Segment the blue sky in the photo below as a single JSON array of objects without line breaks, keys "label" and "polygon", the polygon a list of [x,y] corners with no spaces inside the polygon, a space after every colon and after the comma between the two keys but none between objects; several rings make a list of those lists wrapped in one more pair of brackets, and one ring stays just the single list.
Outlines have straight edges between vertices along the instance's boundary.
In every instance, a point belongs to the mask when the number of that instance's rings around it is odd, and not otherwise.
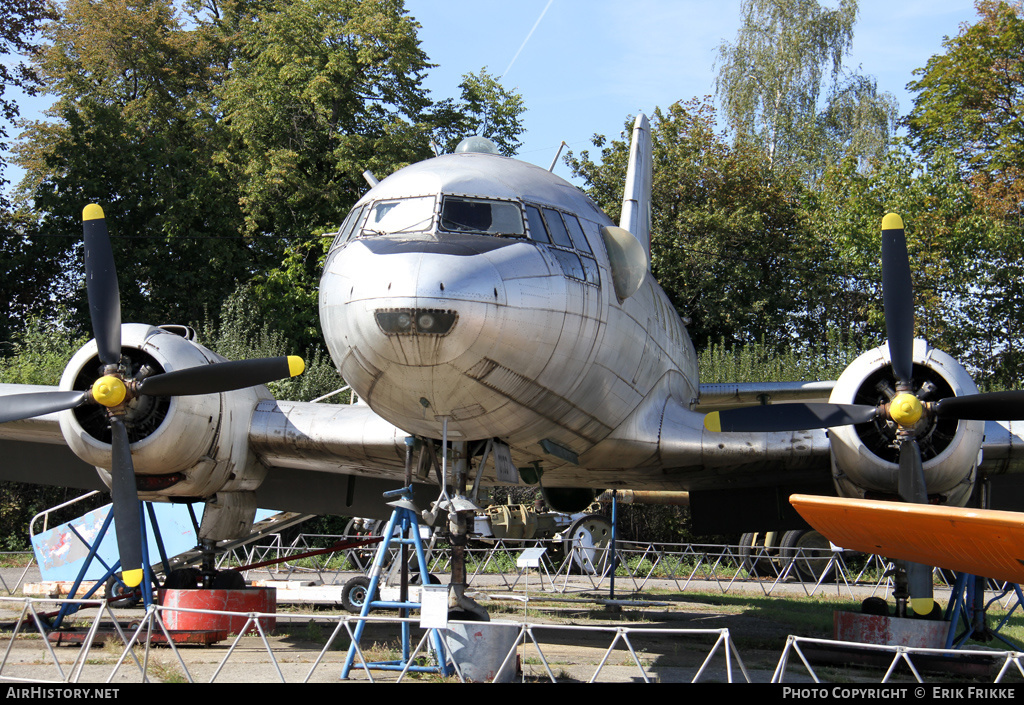
[{"label": "blue sky", "polygon": [[[724,41],[734,42],[739,25],[740,0],[630,0],[549,0],[520,0],[515,3],[496,0],[406,0],[407,9],[422,25],[420,36],[423,49],[438,67],[432,70],[426,84],[437,98],[455,96],[462,74],[485,67],[498,77],[508,69],[502,84],[521,92],[528,110],[520,158],[548,168],[562,139],[576,152],[589,147],[592,134],[618,136],[628,115],[696,97],[713,94],[717,48]],[[879,88],[896,95],[903,115],[912,107],[912,97],[904,87],[933,54],[942,53],[943,36],[956,36],[962,23],[976,21],[973,0],[862,0],[851,53],[846,65],[878,78]],[[554,172],[568,179],[569,171],[561,162]],[[547,11],[530,35],[546,6]]]},{"label": "blue sky", "polygon": [[[723,41],[734,41],[739,24],[740,0],[632,0],[628,4],[615,0],[405,0],[408,11],[421,23],[420,44],[437,67],[428,74],[427,85],[435,98],[456,97],[462,74],[485,67],[523,95],[527,110],[520,158],[548,168],[562,139],[576,152],[589,148],[592,134],[619,135],[627,115],[714,93],[716,50]],[[973,0],[862,0],[852,50],[846,65],[878,78],[879,87],[896,95],[903,114],[911,108],[911,97],[904,87],[933,54],[941,53],[943,37],[958,34],[960,23],[976,21]],[[35,119],[48,102],[44,97],[23,103],[21,116]],[[570,170],[560,161],[554,172],[568,179]],[[21,172],[9,165],[7,177],[16,182]]]}]

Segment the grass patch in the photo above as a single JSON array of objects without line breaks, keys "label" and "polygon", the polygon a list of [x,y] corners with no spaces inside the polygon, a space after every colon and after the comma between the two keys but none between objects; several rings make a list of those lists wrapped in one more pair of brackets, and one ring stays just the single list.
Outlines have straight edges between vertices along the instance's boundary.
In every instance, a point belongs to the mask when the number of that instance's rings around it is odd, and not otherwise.
[{"label": "grass patch", "polygon": [[32,552],[6,552],[0,554],[0,568],[24,568],[34,561],[34,555]]}]

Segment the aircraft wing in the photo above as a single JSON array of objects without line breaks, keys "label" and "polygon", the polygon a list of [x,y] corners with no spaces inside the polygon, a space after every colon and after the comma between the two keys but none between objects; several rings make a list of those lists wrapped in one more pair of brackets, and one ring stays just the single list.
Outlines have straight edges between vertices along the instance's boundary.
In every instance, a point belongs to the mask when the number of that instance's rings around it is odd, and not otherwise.
[{"label": "aircraft wing", "polygon": [[[0,424],[0,480],[76,488],[86,490],[106,490],[95,469],[78,458],[67,446],[58,423],[58,413],[54,412],[33,418]],[[57,387],[29,385],[0,384],[0,395],[58,391]]]},{"label": "aircraft wing", "polygon": [[[372,491],[379,504],[380,489],[395,489],[404,479],[405,433],[388,423],[363,404],[339,405],[266,400],[256,403],[248,429],[248,446],[268,469],[267,476],[258,492],[262,506],[297,511],[320,510],[316,513],[344,513],[344,506],[353,502],[338,498],[353,492],[348,476],[359,476],[359,492]],[[107,491],[95,468],[77,457],[68,446],[59,424],[59,411],[32,418],[0,424],[0,480]],[[55,386],[0,384],[0,398],[6,395],[58,391]]]},{"label": "aircraft wing", "polygon": [[701,413],[708,413],[730,408],[759,404],[796,401],[815,402],[827,402],[836,381],[799,381],[793,382],[721,383],[699,385],[699,397],[693,409]]},{"label": "aircraft wing", "polygon": [[846,499],[793,494],[789,500],[802,516],[833,543],[848,549],[950,569],[965,573],[1018,583],[1024,582],[1024,513],[914,504],[909,503]]}]

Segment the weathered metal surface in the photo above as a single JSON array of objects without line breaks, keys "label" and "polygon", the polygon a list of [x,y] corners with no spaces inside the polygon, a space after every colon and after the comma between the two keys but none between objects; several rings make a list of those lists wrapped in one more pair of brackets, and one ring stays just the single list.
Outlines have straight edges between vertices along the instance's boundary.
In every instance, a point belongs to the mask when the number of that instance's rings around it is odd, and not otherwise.
[{"label": "weathered metal surface", "polygon": [[836,640],[873,644],[939,649],[944,648],[949,622],[901,618],[850,612],[835,611],[834,616],[834,635]]},{"label": "weathered metal surface", "polygon": [[[923,430],[919,437],[936,439],[935,456],[930,458],[926,452],[923,465],[929,496],[941,496],[946,504],[963,506],[970,497],[976,477],[985,427],[984,421],[960,421],[950,424],[954,427],[946,432]],[[896,495],[898,490],[898,467],[894,458],[880,457],[880,445],[868,446],[861,426],[840,426],[830,430],[831,450],[835,461],[834,478],[838,494],[847,497],[863,497],[869,493]],[[831,403],[845,404],[856,403],[866,395],[871,399],[880,398],[892,391],[871,385],[870,381],[892,369],[888,347],[884,345],[861,355],[849,365],[837,381],[830,398]],[[917,377],[924,377],[927,370],[937,384],[943,384],[957,396],[977,393],[977,388],[967,371],[949,355],[932,347],[925,340],[915,339],[913,346],[913,363],[918,369]],[[928,392],[923,388],[918,393],[928,401]],[[883,386],[886,379],[879,379],[878,384]]]}]

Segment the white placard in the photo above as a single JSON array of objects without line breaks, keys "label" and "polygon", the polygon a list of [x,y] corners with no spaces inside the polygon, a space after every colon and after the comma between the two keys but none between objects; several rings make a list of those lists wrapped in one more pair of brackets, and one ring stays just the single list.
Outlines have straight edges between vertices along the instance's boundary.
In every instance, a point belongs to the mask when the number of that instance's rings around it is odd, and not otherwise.
[{"label": "white placard", "polygon": [[535,568],[540,567],[541,558],[546,551],[546,547],[535,547],[526,549],[521,553],[517,559],[517,567]]},{"label": "white placard", "polygon": [[421,590],[420,628],[447,628],[448,618],[448,585],[422,585]]}]

